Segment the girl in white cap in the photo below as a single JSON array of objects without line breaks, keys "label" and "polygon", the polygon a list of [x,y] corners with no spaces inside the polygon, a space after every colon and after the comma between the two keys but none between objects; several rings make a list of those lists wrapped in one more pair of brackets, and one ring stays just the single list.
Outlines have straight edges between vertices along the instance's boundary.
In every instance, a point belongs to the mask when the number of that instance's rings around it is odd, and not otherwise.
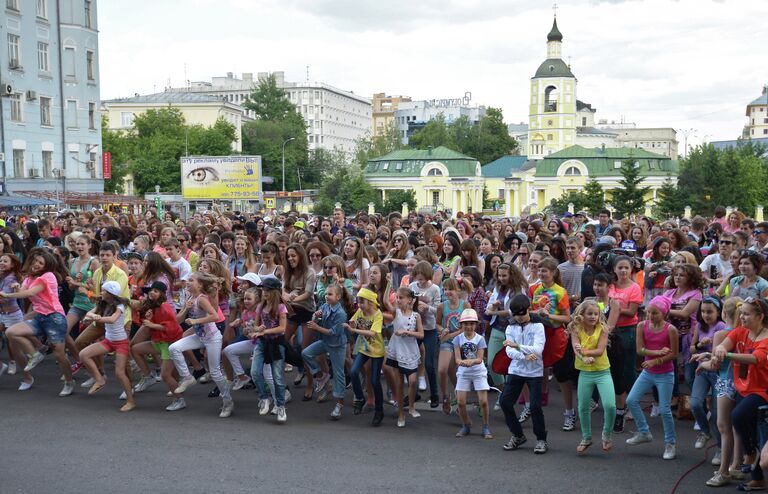
[{"label": "girl in white cap", "polygon": [[105,336],[102,341],[91,344],[80,352],[81,361],[95,381],[88,393],[90,395],[94,394],[106,384],[106,379],[99,371],[94,358],[111,352],[115,352],[115,373],[122,386],[126,396],[126,403],[120,408],[120,412],[128,412],[135,408],[132,385],[126,371],[126,366],[130,351],[130,344],[125,328],[124,312],[130,301],[120,296],[122,289],[119,283],[115,281],[107,281],[101,287],[101,299],[96,307],[85,315],[84,320],[104,325]]},{"label": "girl in white cap", "polygon": [[484,337],[476,332],[478,317],[475,309],[465,309],[460,316],[459,322],[462,332],[453,338],[454,353],[457,369],[457,380],[456,389],[459,415],[463,425],[455,437],[463,437],[469,434],[471,423],[466,409],[467,393],[474,389],[477,394],[482,413],[483,426],[481,435],[486,439],[493,439],[489,426],[489,410],[487,393],[490,388],[487,379],[487,370],[484,364],[485,353],[487,346]]}]

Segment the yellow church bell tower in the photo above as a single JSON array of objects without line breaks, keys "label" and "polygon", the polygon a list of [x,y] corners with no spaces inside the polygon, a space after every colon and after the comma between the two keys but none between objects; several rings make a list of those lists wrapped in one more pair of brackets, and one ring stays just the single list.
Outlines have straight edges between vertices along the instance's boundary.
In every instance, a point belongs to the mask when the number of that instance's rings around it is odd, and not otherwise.
[{"label": "yellow church bell tower", "polygon": [[550,154],[575,144],[576,140],[576,89],[577,81],[570,68],[562,59],[561,50],[563,37],[557,26],[556,16],[552,28],[547,37],[547,58],[539,67],[531,81],[529,121],[527,154],[530,159],[540,159]]}]

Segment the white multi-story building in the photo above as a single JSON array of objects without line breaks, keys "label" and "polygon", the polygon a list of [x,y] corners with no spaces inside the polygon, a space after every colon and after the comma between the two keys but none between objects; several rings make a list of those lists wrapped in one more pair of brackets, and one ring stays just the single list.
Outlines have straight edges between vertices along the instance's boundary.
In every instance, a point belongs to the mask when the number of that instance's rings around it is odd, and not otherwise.
[{"label": "white multi-story building", "polygon": [[[321,82],[293,82],[285,81],[284,72],[273,72],[277,85],[286,92],[289,100],[295,105],[307,124],[308,143],[309,149],[339,149],[351,154],[356,150],[356,141],[371,134],[372,124],[372,108],[371,99],[357,95],[352,92],[342,90]],[[214,77],[211,82],[192,82],[188,88],[174,88],[169,91],[204,93],[221,97],[235,104],[244,105],[259,80],[270,76],[267,72],[258,73],[255,80],[252,73],[243,73],[242,78],[235,77],[230,71],[225,77]],[[247,110],[243,111],[249,116],[254,116]]]},{"label": "white multi-story building", "polygon": [[467,92],[462,98],[412,101],[401,101],[395,113],[394,124],[400,135],[403,144],[407,144],[411,135],[431,121],[437,119],[441,114],[447,124],[453,123],[461,117],[466,116],[472,125],[477,124],[485,114],[486,110],[485,106],[470,107],[471,93]]}]

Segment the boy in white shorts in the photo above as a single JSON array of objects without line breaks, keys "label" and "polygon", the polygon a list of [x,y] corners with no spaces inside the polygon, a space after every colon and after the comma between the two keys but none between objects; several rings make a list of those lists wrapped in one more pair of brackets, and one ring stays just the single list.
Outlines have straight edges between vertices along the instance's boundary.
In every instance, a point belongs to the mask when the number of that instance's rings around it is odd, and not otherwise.
[{"label": "boy in white shorts", "polygon": [[458,411],[463,425],[455,437],[463,437],[469,434],[471,425],[466,406],[468,391],[476,391],[481,409],[483,422],[482,435],[484,439],[493,439],[489,426],[489,409],[487,393],[490,388],[487,379],[487,370],[484,364],[485,354],[487,347],[484,337],[476,332],[478,324],[478,317],[476,311],[472,309],[465,309],[461,314],[459,321],[460,327],[463,332],[453,338],[454,352],[457,368],[457,379],[456,390],[458,405]]}]

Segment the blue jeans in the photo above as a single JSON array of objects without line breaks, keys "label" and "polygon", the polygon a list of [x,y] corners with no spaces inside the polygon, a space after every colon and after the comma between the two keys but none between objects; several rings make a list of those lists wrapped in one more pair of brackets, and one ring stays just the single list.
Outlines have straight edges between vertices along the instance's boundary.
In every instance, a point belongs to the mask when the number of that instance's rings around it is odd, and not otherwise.
[{"label": "blue jeans", "polygon": [[331,364],[333,375],[333,396],[337,399],[343,399],[345,394],[345,374],[344,374],[346,350],[346,345],[342,345],[337,347],[330,347],[322,340],[317,340],[302,351],[302,357],[306,363],[308,370],[314,375],[318,373],[320,369],[316,361],[317,357],[321,356],[328,352]]},{"label": "blue jeans", "polygon": [[633,416],[638,433],[650,433],[649,427],[645,416],[640,405],[640,399],[655,386],[658,390],[659,396],[659,407],[663,425],[665,443],[670,444],[676,444],[676,439],[674,421],[671,410],[671,402],[674,380],[674,372],[670,372],[659,374],[650,373],[646,370],[643,370],[636,380],[629,393],[626,403]]},{"label": "blue jeans", "polygon": [[500,405],[504,414],[505,420],[509,430],[517,437],[523,436],[523,432],[517,415],[515,411],[514,406],[518,399],[525,384],[527,384],[530,395],[530,409],[534,433],[538,440],[547,440],[547,434],[541,402],[543,377],[525,377],[514,375],[508,375],[506,381],[505,385],[500,397]]},{"label": "blue jeans", "polygon": [[[737,394],[736,405],[732,412],[732,416],[733,428],[743,442],[745,454],[750,455],[754,453],[760,454],[759,425],[759,408],[764,405],[768,404],[762,396],[755,394],[744,396]],[[763,472],[758,462],[757,466],[752,472],[752,479],[758,481],[763,481]]]},{"label": "blue jeans", "polygon": [[721,441],[719,432],[717,427],[711,427],[710,422],[707,418],[706,401],[707,396],[712,396],[711,417],[712,424],[717,424],[717,397],[715,387],[718,376],[718,372],[708,371],[704,371],[695,376],[692,387],[691,404],[692,412],[702,432],[714,436],[719,446]]},{"label": "blue jeans", "polygon": [[[257,388],[261,399],[269,399],[270,395],[267,391],[266,383],[263,374],[264,360],[264,344],[262,339],[258,339],[254,349],[251,370],[251,377]],[[279,350],[282,357],[280,360],[273,360],[270,365],[272,373],[275,390],[275,398],[277,406],[285,406],[285,396],[284,361],[285,349],[281,344]]]},{"label": "blue jeans", "polygon": [[378,412],[383,412],[383,393],[380,379],[381,377],[381,372],[384,360],[384,357],[371,357],[358,352],[351,369],[350,374],[354,395],[356,400],[364,400],[365,398],[362,385],[360,379],[360,372],[367,361],[371,359],[371,381],[374,391],[375,405],[374,409]]},{"label": "blue jeans", "polygon": [[431,396],[439,396],[439,390],[437,380],[436,367],[435,362],[438,351],[439,340],[437,330],[431,330],[425,331],[423,341],[425,353],[425,360],[424,364],[429,384],[430,392]]}]

